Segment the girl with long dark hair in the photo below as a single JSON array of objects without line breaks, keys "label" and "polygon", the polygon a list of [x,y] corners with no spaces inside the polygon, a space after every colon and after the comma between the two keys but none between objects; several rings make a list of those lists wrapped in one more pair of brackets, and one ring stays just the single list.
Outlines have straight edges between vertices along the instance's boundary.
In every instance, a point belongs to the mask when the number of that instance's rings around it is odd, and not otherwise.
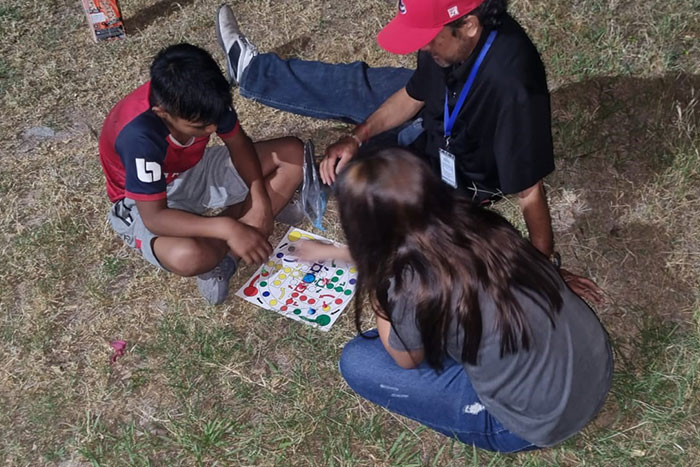
[{"label": "girl with long dark hair", "polygon": [[359,332],[364,300],[368,298],[376,317],[377,329],[356,337],[345,346],[338,366],[352,389],[369,400],[463,442],[494,451],[511,452],[555,445],[581,430],[599,412],[609,390],[612,373],[612,356],[607,334],[593,311],[566,286],[554,266],[498,214],[474,205],[439,180],[427,165],[404,149],[391,148],[351,163],[340,175],[336,186],[340,215],[349,250],[310,242],[301,248],[306,259],[331,257],[354,260],[358,271],[356,322]]}]

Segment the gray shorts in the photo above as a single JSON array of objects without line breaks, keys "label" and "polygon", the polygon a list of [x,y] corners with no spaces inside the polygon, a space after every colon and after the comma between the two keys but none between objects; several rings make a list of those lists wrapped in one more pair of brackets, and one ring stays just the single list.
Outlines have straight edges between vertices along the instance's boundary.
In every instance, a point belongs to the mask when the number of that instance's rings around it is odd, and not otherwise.
[{"label": "gray shorts", "polygon": [[[248,188],[232,164],[227,146],[214,146],[206,149],[202,160],[193,167],[182,173],[166,187],[167,207],[202,215],[211,210],[223,208],[243,202],[248,194]],[[125,198],[113,204],[107,216],[111,226],[129,247],[139,250],[144,258],[152,264],[162,269],[167,270],[157,259],[152,249],[153,241],[157,236],[148,230],[143,222],[133,199]]]}]

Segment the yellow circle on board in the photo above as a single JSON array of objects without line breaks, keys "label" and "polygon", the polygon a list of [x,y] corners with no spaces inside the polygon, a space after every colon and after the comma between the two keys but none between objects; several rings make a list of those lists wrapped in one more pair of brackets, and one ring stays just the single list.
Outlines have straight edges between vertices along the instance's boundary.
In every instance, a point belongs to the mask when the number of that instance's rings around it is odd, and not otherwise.
[{"label": "yellow circle on board", "polygon": [[273,306],[277,304],[277,300],[273,299],[269,301],[270,305],[274,305]]},{"label": "yellow circle on board", "polygon": [[273,281],[273,283],[276,287],[277,286],[281,285],[281,281],[280,280],[277,280]]},{"label": "yellow circle on board", "polygon": [[294,230],[288,235],[288,238],[291,242],[295,242],[299,240],[301,238],[301,234],[299,231],[295,230]]},{"label": "yellow circle on board", "polygon": [[291,272],[291,268],[287,267],[285,267],[284,270],[284,272],[289,273]]},{"label": "yellow circle on board", "polygon": [[276,264],[272,261],[270,261],[266,264],[271,267],[275,265]]},{"label": "yellow circle on board", "polygon": [[355,267],[351,267],[349,270],[350,273],[355,273],[357,271]]},{"label": "yellow circle on board", "polygon": [[279,279],[285,279],[286,277],[286,275],[284,274],[279,274]]}]

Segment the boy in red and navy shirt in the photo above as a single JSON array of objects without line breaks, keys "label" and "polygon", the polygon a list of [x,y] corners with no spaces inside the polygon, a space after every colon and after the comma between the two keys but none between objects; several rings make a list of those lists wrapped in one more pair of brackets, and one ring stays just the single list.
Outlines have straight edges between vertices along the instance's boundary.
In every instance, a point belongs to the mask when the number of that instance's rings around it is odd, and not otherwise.
[{"label": "boy in red and navy shirt", "polygon": [[[253,143],[242,129],[233,108],[230,87],[213,58],[204,50],[188,44],[179,44],[164,49],[156,57],[151,67],[151,80],[121,100],[108,115],[103,127],[99,143],[101,163],[106,177],[107,193],[113,204],[108,216],[111,225],[129,246],[138,249],[146,260],[159,267],[183,276],[198,276],[199,291],[212,304],[220,303],[227,297],[229,280],[236,268],[235,256],[250,264],[264,261],[272,250],[267,238],[272,231],[273,219],[288,203],[302,179],[303,145],[297,138],[289,137]],[[210,136],[215,131],[225,145],[206,148]],[[225,207],[221,215],[214,217],[202,216],[206,211]]]}]

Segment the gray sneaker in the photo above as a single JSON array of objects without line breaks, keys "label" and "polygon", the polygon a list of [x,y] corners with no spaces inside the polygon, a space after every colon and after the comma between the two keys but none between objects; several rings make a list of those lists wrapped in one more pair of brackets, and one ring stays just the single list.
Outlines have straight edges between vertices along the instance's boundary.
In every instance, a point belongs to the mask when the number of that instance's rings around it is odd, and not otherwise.
[{"label": "gray sneaker", "polygon": [[279,212],[275,218],[276,221],[285,224],[292,226],[296,226],[302,222],[305,216],[301,203],[296,194],[291,201]]},{"label": "gray sneaker", "polygon": [[251,61],[258,53],[257,48],[241,33],[240,28],[230,7],[225,4],[221,4],[217,10],[216,25],[218,41],[226,56],[227,72],[231,86],[237,86],[244,71]]},{"label": "gray sneaker", "polygon": [[198,288],[202,296],[212,305],[216,305],[224,302],[228,294],[229,282],[235,272],[237,267],[237,263],[228,253],[217,266],[212,270],[197,276],[197,282]]}]

